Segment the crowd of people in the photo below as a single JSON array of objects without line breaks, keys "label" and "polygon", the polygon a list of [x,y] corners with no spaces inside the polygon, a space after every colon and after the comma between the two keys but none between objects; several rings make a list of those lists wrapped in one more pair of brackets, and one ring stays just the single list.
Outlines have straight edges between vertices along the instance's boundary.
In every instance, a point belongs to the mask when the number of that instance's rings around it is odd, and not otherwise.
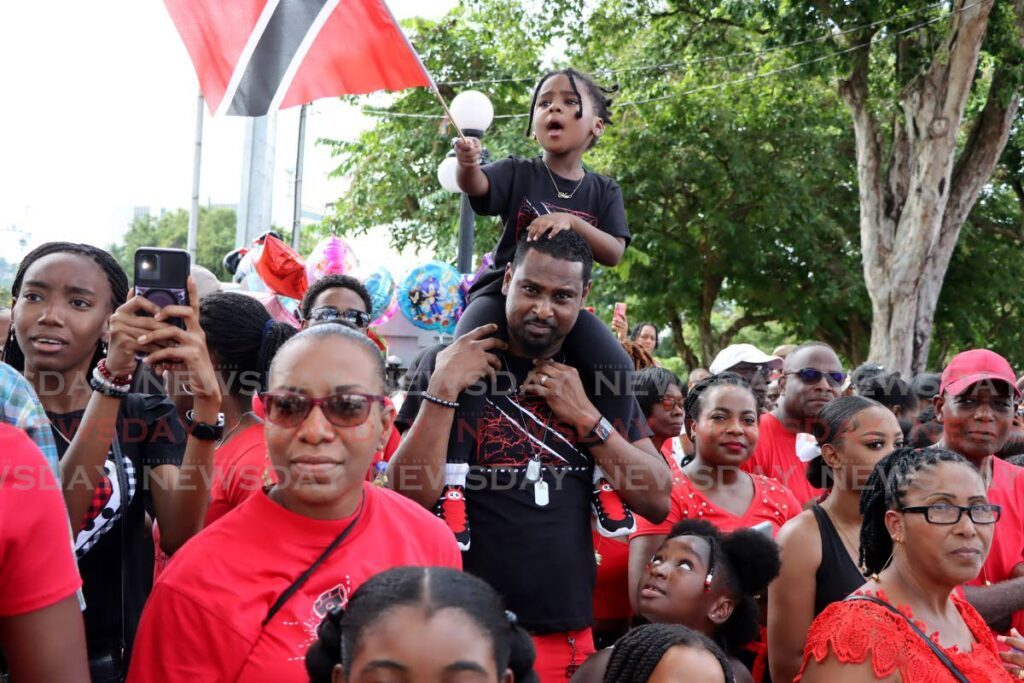
[{"label": "crowd of people", "polygon": [[582,157],[610,124],[608,93],[578,71],[547,73],[536,86],[529,127],[544,155],[480,166],[478,140],[456,140],[460,184],[479,213],[501,215],[505,227],[492,268],[477,280],[453,341],[425,350],[409,368],[402,392],[388,387],[380,338],[369,333],[371,300],[359,279],[331,274],[311,284],[300,305],[301,329],[275,321],[257,300],[199,277],[188,279],[188,304],[161,307],[130,289],[129,278],[108,252],[87,245],[53,241],[30,252],[18,267],[0,369],[0,665],[13,682],[320,681],[640,682],[995,681],[1024,677],[1024,471],[1013,461],[1024,449],[1021,385],[1007,360],[988,349],[965,350],[938,372],[906,379],[872,363],[848,372],[833,348],[816,340],[766,351],[735,343],[683,379],[657,363],[658,324],[628,326],[623,312],[608,327],[585,308],[594,264],[616,265],[629,241],[621,190],[613,180],[583,169]]}]

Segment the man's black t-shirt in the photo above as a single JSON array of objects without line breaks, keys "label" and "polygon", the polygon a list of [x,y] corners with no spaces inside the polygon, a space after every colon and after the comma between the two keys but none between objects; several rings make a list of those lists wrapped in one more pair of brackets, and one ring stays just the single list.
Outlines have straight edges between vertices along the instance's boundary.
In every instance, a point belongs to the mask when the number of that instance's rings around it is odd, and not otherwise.
[{"label": "man's black t-shirt", "polygon": [[[481,167],[490,182],[487,196],[470,198],[472,208],[479,215],[500,215],[503,226],[503,231],[493,252],[494,264],[484,272],[470,290],[470,298],[482,294],[500,294],[502,279],[506,264],[512,261],[519,238],[538,215],[561,212],[574,214],[608,234],[630,241],[621,189],[613,179],[588,171],[578,189],[574,190],[579,182],[567,179],[554,174],[554,184],[540,156],[529,159],[510,157]],[[561,191],[572,195],[572,199],[558,198],[555,183]]]},{"label": "man's black t-shirt", "polygon": [[[596,567],[592,541],[591,497],[594,461],[585,443],[579,443],[572,430],[558,423],[544,399],[520,395],[515,391],[533,367],[532,359],[505,356],[503,371],[494,384],[479,384],[460,395],[448,446],[448,459],[470,463],[466,486],[466,508],[471,537],[470,548],[463,556],[465,570],[487,580],[503,597],[524,628],[535,634],[566,632],[590,627]],[[634,399],[635,410],[625,416],[605,415],[631,443],[650,436]],[[534,486],[526,480],[527,465],[532,457],[539,456],[548,490],[548,505],[538,505]],[[410,388],[411,394],[424,390],[440,346],[423,358],[423,368]],[[411,425],[416,413],[403,407],[406,419]],[[559,359],[572,366],[572,359]]]},{"label": "man's black t-shirt", "polygon": [[[122,467],[114,467],[118,459],[111,448],[104,466],[105,476],[96,492],[75,546],[86,605],[84,616],[89,656],[94,657],[109,652],[120,653],[123,635],[126,653],[130,652],[141,611],[152,587],[154,547],[145,522],[146,509],[152,509],[146,475],[147,470],[165,464],[180,466],[184,453],[186,434],[171,402],[163,396],[131,394],[121,402],[117,425]],[[63,458],[69,445],[62,435],[73,436],[82,420],[84,410],[64,414],[48,413],[59,432],[53,431],[59,456]]]}]

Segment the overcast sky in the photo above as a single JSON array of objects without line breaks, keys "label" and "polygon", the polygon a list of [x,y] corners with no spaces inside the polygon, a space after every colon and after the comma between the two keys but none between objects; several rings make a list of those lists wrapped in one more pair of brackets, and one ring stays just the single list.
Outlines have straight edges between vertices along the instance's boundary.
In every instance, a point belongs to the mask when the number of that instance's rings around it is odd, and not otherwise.
[{"label": "overcast sky", "polygon": [[[0,112],[0,256],[16,261],[22,255],[16,241],[27,232],[29,247],[53,239],[72,239],[105,246],[118,239],[131,219],[133,207],[188,208],[191,192],[197,81],[188,55],[160,0],[100,0],[96,2],[3,0],[0,6],[0,80],[5,94]],[[341,181],[325,178],[334,166],[326,150],[311,144],[318,137],[349,137],[373,122],[335,100],[323,100],[315,104],[307,121],[307,144],[303,198],[304,209],[319,212],[341,192]],[[239,199],[244,120],[232,117],[213,118],[206,112],[200,198],[203,203],[235,204]],[[278,122],[274,210],[276,224],[291,225],[289,171],[294,169],[298,108],[281,111]],[[388,0],[396,16],[441,16],[456,3],[452,0]]]}]

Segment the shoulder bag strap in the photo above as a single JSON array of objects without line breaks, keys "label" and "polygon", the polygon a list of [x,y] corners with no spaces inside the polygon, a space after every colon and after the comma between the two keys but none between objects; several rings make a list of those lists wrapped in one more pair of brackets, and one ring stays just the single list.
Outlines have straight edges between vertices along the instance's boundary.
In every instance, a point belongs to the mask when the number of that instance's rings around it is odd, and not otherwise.
[{"label": "shoulder bag strap", "polygon": [[365,490],[354,518],[327,547],[315,561],[297,578],[291,584],[279,597],[271,607],[261,625],[265,627],[290,598],[305,584],[310,577],[323,563],[343,542],[352,531],[360,520],[366,500]]}]

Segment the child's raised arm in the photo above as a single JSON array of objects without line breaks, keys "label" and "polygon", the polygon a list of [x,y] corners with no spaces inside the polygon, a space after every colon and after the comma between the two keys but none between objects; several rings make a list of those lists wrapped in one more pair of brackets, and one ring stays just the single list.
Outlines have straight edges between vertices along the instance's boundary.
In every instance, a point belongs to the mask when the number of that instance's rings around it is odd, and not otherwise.
[{"label": "child's raised arm", "polygon": [[458,164],[456,176],[457,182],[461,190],[471,197],[479,197],[484,196],[488,193],[490,185],[487,175],[483,172],[480,165],[481,151],[482,147],[479,139],[471,137],[457,138],[454,143]]}]

